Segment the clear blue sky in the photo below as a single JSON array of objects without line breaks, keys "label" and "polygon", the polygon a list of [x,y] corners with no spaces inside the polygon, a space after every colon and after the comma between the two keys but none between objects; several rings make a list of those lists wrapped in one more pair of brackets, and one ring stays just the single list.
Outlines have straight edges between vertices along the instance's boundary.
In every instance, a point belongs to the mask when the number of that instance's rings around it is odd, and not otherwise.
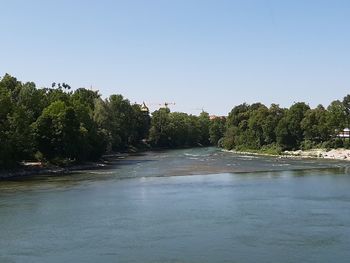
[{"label": "clear blue sky", "polygon": [[94,1],[0,0],[0,76],[7,72],[24,81],[34,81],[39,86],[49,86],[53,82],[66,82],[75,88],[94,86],[105,97],[114,93],[122,94],[133,102],[176,102],[175,110],[198,113],[196,109],[203,108],[213,114],[226,114],[233,106],[245,101],[249,103],[260,101],[266,104],[276,102],[283,106],[288,106],[295,101],[306,101],[313,107],[320,103],[327,105],[331,101],[350,93],[350,1],[295,0],[286,1],[262,0],[225,1],[221,0],[156,0]]}]

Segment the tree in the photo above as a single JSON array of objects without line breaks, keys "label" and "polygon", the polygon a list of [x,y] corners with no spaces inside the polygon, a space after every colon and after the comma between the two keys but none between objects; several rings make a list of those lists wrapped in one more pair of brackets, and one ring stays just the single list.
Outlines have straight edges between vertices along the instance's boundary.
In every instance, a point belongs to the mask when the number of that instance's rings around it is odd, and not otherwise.
[{"label": "tree", "polygon": [[104,124],[104,127],[110,132],[112,140],[112,150],[122,150],[126,149],[128,145],[133,139],[132,120],[133,110],[128,100],[124,99],[122,95],[111,95],[106,102],[108,117],[107,123]]},{"label": "tree", "polygon": [[345,104],[338,100],[335,100],[329,105],[327,109],[328,113],[328,117],[327,121],[328,125],[331,130],[331,135],[335,135],[345,128],[347,123],[346,109],[344,105]]},{"label": "tree", "polygon": [[79,159],[79,154],[82,147],[80,124],[75,111],[72,107],[68,106],[62,101],[57,101],[52,103],[49,107],[45,108],[42,114],[33,125],[38,146],[39,151],[43,154],[46,159],[51,160],[56,157],[73,159]]},{"label": "tree", "polygon": [[350,94],[346,96],[343,99],[342,105],[343,104],[346,117],[346,126],[349,127],[350,127]]},{"label": "tree", "polygon": [[0,80],[0,143],[1,147],[0,152],[0,162],[1,166],[15,165],[16,162],[24,159],[31,158],[34,151],[33,134],[30,125],[35,120],[35,108],[40,107],[40,104],[35,106],[35,102],[30,101],[31,97],[29,93],[24,96],[24,92],[29,89],[33,91],[35,88],[35,84],[33,88],[33,83],[27,83],[24,85],[15,78],[7,74]]},{"label": "tree", "polygon": [[238,127],[240,123],[244,120],[250,119],[249,118],[249,113],[250,107],[248,104],[244,103],[234,107],[229,114],[227,120],[227,127],[229,127],[233,126]]},{"label": "tree", "polygon": [[187,116],[186,124],[187,126],[187,140],[186,145],[189,146],[196,146],[200,145],[201,137],[202,136],[201,132],[201,128],[199,122],[198,117],[194,115],[191,115]]},{"label": "tree", "polygon": [[165,147],[170,146],[170,140],[168,132],[169,128],[168,128],[170,121],[170,110],[167,108],[159,108],[161,109],[157,110],[152,113],[151,126],[149,134],[149,141],[153,146],[160,147]]},{"label": "tree", "polygon": [[148,137],[151,119],[148,111],[142,111],[141,109],[141,105],[137,104],[134,104],[130,107],[132,107],[132,115],[130,116],[131,120],[132,132],[130,137],[129,138],[129,143],[136,145],[140,144],[140,142]]},{"label": "tree", "polygon": [[286,113],[284,117],[282,118],[277,126],[276,131],[277,141],[283,148],[288,149],[297,149],[300,147],[301,143],[304,139],[304,132],[301,126],[301,121],[304,119],[306,112],[311,108],[303,102],[299,102],[292,105]]},{"label": "tree", "polygon": [[264,141],[267,145],[276,143],[277,140],[276,135],[276,128],[279,122],[283,117],[285,113],[285,109],[280,108],[278,104],[272,104],[268,110],[268,114],[262,126],[263,131]]},{"label": "tree", "polygon": [[226,132],[225,130],[224,136],[222,142],[223,147],[226,149],[230,150],[234,149],[238,145],[236,141],[236,137],[238,133],[238,128],[235,126],[228,126],[230,127],[226,127]]},{"label": "tree", "polygon": [[251,110],[250,117],[248,121],[248,125],[249,131],[248,133],[250,137],[249,140],[251,143],[250,148],[257,149],[261,148],[266,143],[264,131],[265,123],[267,118],[269,114],[268,108],[260,103],[257,103],[252,105]]},{"label": "tree", "polygon": [[73,103],[78,103],[87,107],[89,111],[89,113],[93,112],[95,107],[95,100],[100,99],[100,95],[99,95],[98,91],[94,91],[83,88],[79,88],[72,94],[71,99]]},{"label": "tree", "polygon": [[13,104],[11,101],[10,92],[0,80],[0,146],[0,167],[6,167],[12,164],[17,160],[14,155],[12,151],[13,147],[12,146],[12,142],[10,139],[10,133],[9,135],[10,125],[8,115],[12,112]]},{"label": "tree", "polygon": [[327,122],[329,118],[328,115],[329,114],[326,110],[322,105],[320,105],[315,109],[309,109],[305,114],[305,116],[301,123],[301,127],[304,131],[304,135],[305,139],[315,143],[316,144],[325,141],[329,139],[332,132]]},{"label": "tree", "polygon": [[217,146],[218,146],[219,140],[224,137],[225,128],[226,118],[217,117],[219,118],[215,118],[210,122],[209,135],[209,139],[211,144]]},{"label": "tree", "polygon": [[202,111],[199,116],[198,121],[199,126],[200,130],[200,144],[206,146],[207,146],[210,144],[209,137],[209,133],[210,121],[209,114],[206,112]]}]

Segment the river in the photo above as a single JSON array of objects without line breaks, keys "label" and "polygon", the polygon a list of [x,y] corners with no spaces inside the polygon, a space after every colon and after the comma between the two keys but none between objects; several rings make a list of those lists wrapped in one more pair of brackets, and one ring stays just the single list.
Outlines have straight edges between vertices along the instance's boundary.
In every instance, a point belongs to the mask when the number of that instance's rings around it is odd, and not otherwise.
[{"label": "river", "polygon": [[350,262],[350,188],[349,163],[338,161],[314,160],[300,160],[240,155],[221,151],[215,148],[192,149],[152,152],[118,159],[111,167],[98,170],[84,171],[70,175],[48,176],[43,175],[26,178],[0,181],[0,263],[21,262],[25,263],[100,262],[187,262],[191,263],[226,262]]}]

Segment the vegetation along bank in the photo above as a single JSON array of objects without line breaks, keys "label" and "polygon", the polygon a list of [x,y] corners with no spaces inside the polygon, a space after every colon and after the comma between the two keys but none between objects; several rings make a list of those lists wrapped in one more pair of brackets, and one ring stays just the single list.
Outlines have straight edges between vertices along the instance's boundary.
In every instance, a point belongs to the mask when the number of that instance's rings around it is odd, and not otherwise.
[{"label": "vegetation along bank", "polygon": [[320,105],[313,109],[303,102],[294,103],[290,108],[282,108],[277,103],[268,107],[260,103],[248,104],[244,103],[233,108],[227,117],[211,117],[204,111],[198,116],[180,112],[171,112],[167,106],[150,113],[146,107],[132,103],[121,95],[112,95],[105,99],[96,91],[80,88],[73,91],[69,85],[64,83],[54,83],[48,88],[37,88],[34,82],[23,83],[7,73],[0,80],[0,170],[19,166],[24,160],[59,165],[99,160],[104,154],[127,151],[131,149],[171,148],[216,145],[228,150],[245,151],[275,154],[280,154],[284,151],[306,150],[314,148],[350,148],[349,138],[344,132],[350,122],[350,95],[345,96],[342,100],[335,100],[327,107]]}]

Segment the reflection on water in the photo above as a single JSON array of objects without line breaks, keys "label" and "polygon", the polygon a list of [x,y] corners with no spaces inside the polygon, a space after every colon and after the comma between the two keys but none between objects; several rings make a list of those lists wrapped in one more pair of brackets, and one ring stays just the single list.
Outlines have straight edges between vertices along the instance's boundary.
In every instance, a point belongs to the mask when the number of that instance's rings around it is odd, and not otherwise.
[{"label": "reflection on water", "polygon": [[213,148],[204,148],[148,153],[118,160],[113,167],[104,170],[84,171],[76,174],[57,176],[42,176],[0,182],[0,262],[200,262],[348,262],[350,255],[347,248],[350,241],[350,181],[347,162],[308,160],[297,160],[250,156],[241,156],[219,151]]}]

